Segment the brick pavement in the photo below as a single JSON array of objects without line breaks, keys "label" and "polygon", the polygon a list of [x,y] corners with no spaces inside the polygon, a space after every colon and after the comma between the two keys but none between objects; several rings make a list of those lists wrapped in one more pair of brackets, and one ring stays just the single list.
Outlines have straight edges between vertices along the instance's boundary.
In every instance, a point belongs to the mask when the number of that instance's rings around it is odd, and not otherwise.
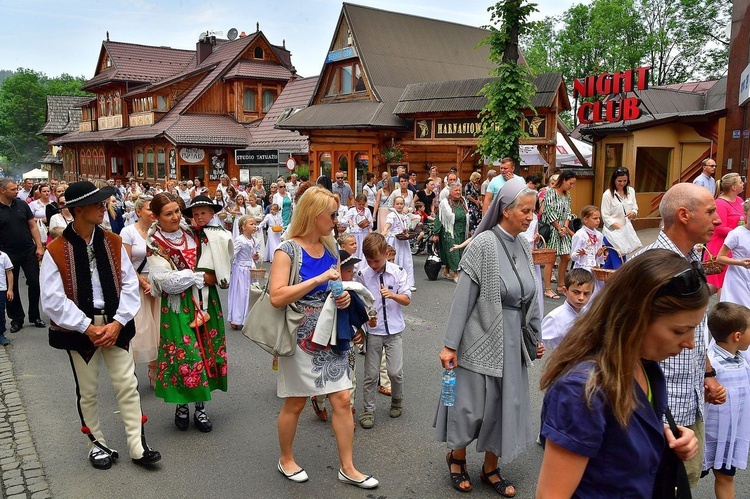
[{"label": "brick pavement", "polygon": [[0,346],[0,496],[9,499],[42,499],[51,497],[48,482],[31,435],[21,394],[15,380],[12,363],[6,349]]}]

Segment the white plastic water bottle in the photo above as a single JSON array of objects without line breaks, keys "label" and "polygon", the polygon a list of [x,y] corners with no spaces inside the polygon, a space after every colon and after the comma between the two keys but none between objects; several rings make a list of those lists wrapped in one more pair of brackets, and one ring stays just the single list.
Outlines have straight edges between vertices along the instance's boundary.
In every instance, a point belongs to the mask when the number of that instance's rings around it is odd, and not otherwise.
[{"label": "white plastic water bottle", "polygon": [[[330,288],[332,295],[333,293],[334,298],[338,298],[344,291],[343,284],[340,277],[336,280],[330,280]],[[332,270],[336,270],[336,265],[332,265],[331,268]]]},{"label": "white plastic water bottle", "polygon": [[454,369],[445,369],[442,378],[441,403],[445,406],[455,406],[455,395],[456,375]]}]

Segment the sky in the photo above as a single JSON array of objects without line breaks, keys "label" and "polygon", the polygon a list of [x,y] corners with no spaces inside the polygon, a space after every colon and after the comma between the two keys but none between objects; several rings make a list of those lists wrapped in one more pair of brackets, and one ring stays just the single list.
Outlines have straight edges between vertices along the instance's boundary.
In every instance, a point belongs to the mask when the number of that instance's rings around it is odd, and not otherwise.
[{"label": "sky", "polygon": [[[256,30],[256,21],[271,43],[281,46],[283,39],[292,54],[292,62],[301,76],[319,75],[343,4],[337,0],[101,0],[0,0],[0,69],[29,68],[52,77],[65,73],[75,76],[93,77],[98,56],[107,31],[112,41],[125,42],[194,50],[200,33],[209,30],[227,33],[231,27],[251,34]],[[476,26],[489,24],[488,8],[493,0],[355,0],[351,3]],[[559,15],[573,4],[573,0],[536,0],[539,11],[531,18],[540,19],[549,15]]]}]

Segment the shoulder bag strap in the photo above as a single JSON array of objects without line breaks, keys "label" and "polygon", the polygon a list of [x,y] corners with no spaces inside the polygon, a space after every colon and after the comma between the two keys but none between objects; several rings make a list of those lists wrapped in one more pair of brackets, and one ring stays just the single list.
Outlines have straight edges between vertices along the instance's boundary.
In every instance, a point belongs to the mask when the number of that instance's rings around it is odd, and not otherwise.
[{"label": "shoulder bag strap", "polygon": [[627,213],[624,207],[624,204],[622,200],[616,192],[615,191],[614,196],[619,200],[621,204],[621,206],[626,217],[627,217]]},{"label": "shoulder bag strap", "polygon": [[[518,281],[521,291],[521,301],[522,323],[522,327],[527,327],[527,312],[528,306],[527,302],[524,298],[525,292],[521,279],[514,262],[511,266]],[[495,229],[491,229],[491,230],[501,244],[509,261],[513,262],[513,260],[508,250],[506,245],[501,236],[497,233]]]}]

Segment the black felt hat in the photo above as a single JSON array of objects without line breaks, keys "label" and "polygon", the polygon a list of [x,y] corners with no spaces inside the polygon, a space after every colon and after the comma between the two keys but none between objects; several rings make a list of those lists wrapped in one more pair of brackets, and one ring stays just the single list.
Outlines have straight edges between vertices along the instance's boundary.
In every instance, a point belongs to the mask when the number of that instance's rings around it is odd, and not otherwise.
[{"label": "black felt hat", "polygon": [[361,262],[361,259],[357,258],[346,251],[340,249],[339,251],[340,267],[342,268],[355,265]]},{"label": "black felt hat", "polygon": [[72,182],[67,188],[65,193],[66,201],[66,207],[71,208],[97,204],[115,195],[116,187],[109,186],[98,188],[92,183],[87,181]]},{"label": "black felt hat", "polygon": [[216,204],[208,197],[204,195],[196,195],[191,201],[190,206],[186,208],[183,212],[187,217],[192,218],[192,209],[196,207],[208,207],[212,209],[216,213],[220,211],[224,208],[222,205]]}]

